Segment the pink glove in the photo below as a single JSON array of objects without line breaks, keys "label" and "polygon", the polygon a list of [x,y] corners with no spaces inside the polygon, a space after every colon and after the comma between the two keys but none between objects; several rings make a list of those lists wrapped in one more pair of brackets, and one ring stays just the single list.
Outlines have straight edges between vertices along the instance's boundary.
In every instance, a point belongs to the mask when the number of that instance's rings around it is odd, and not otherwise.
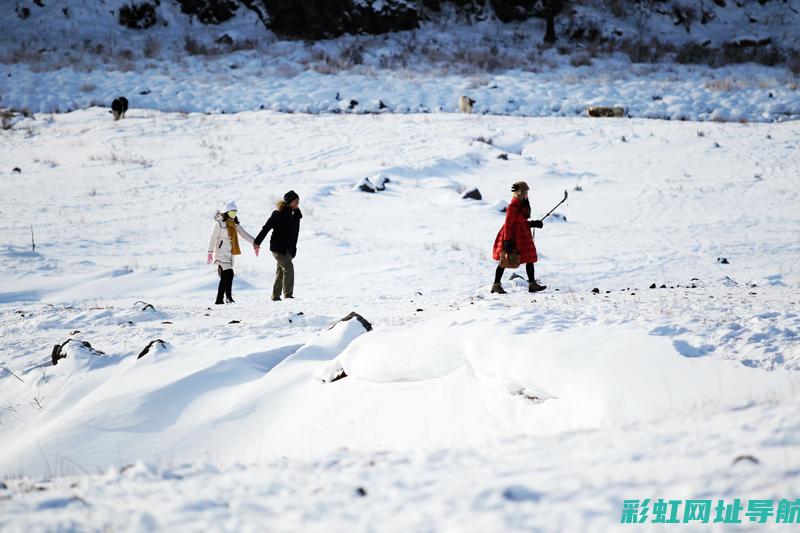
[{"label": "pink glove", "polygon": [[213,257],[212,253],[208,253],[207,258],[207,264],[211,264],[213,259]]},{"label": "pink glove", "polygon": [[258,245],[254,245],[254,251],[257,258],[259,255],[260,247]]}]

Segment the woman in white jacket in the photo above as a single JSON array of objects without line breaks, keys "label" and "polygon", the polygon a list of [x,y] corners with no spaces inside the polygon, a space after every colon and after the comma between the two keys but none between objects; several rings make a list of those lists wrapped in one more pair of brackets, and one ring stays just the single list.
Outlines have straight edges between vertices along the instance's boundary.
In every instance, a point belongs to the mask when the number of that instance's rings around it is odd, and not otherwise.
[{"label": "woman in white jacket", "polygon": [[[220,280],[215,304],[233,303],[232,292],[234,256],[241,254],[238,237],[240,236],[249,243],[254,244],[254,238],[240,226],[237,216],[237,207],[235,201],[230,201],[225,206],[223,211],[217,213],[214,218],[214,223],[208,249],[207,263],[217,265],[217,269]],[[224,296],[226,300],[222,301]]]}]

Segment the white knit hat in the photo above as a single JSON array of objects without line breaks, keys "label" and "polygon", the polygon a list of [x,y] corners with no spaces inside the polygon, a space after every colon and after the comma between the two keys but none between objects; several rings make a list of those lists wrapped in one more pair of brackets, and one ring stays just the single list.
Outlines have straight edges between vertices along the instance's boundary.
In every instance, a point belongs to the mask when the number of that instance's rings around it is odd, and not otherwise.
[{"label": "white knit hat", "polygon": [[237,211],[238,211],[235,201],[231,200],[226,203],[224,208],[222,212]]}]

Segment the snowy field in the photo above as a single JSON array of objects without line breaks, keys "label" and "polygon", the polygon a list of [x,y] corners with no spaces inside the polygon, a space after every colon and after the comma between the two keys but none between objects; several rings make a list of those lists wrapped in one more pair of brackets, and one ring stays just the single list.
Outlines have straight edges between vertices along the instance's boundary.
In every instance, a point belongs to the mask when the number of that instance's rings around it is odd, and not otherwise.
[{"label": "snowy field", "polygon": [[[750,124],[632,119],[535,118],[449,114],[306,115],[256,111],[228,115],[131,110],[123,121],[112,122],[105,108],[24,119],[0,135],[0,233],[0,527],[3,531],[172,529],[246,531],[605,531],[619,527],[623,499],[796,499],[800,493],[800,240],[800,127],[797,122]],[[204,262],[213,213],[224,200],[236,199],[243,227],[257,233],[277,199],[290,187],[300,193],[302,212],[294,301],[269,302],[275,261],[245,248],[236,268],[233,305],[213,306],[217,276]],[[540,259],[535,274],[548,290],[531,296],[524,281],[504,279],[508,295],[491,295],[491,249],[513,181],[530,183],[535,216],[541,216],[569,190],[569,201],[535,233]],[[370,195],[353,189],[362,177],[388,176],[387,190]],[[70,338],[92,344],[67,343],[64,358],[52,367],[51,348]],[[355,320],[335,324],[353,310],[375,326],[369,333]],[[348,377],[328,384],[317,379],[331,369],[343,368]],[[153,339],[166,343],[138,360],[137,355]],[[781,524],[753,525],[746,520],[738,529],[790,528]],[[482,201],[460,198],[472,186],[481,189]]]}]

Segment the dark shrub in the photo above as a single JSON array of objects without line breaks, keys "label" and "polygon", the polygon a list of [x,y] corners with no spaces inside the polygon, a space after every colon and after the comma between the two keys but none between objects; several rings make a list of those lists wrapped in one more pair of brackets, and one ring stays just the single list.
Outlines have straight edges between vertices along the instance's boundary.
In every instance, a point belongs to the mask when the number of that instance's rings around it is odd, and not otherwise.
[{"label": "dark shrub", "polygon": [[677,63],[686,64],[708,64],[711,54],[710,50],[706,47],[699,43],[693,42],[688,42],[683,45],[677,50],[675,59]]},{"label": "dark shrub", "polygon": [[119,10],[119,23],[127,28],[140,30],[149,28],[156,24],[157,20],[156,7],[157,3],[147,2],[124,4]]},{"label": "dark shrub", "polygon": [[[360,33],[377,34],[414,29],[418,26],[419,14],[415,3],[402,0],[384,0],[380,2],[368,3],[358,0],[263,0],[263,4],[269,14],[269,27],[278,34],[309,39],[316,39],[334,37],[346,33],[356,34]],[[252,9],[252,1],[245,4]]]},{"label": "dark shrub", "polygon": [[230,0],[177,0],[181,7],[182,12],[189,15],[196,16],[201,23],[206,24],[219,24],[231,19],[234,16],[238,6],[237,2]]}]

